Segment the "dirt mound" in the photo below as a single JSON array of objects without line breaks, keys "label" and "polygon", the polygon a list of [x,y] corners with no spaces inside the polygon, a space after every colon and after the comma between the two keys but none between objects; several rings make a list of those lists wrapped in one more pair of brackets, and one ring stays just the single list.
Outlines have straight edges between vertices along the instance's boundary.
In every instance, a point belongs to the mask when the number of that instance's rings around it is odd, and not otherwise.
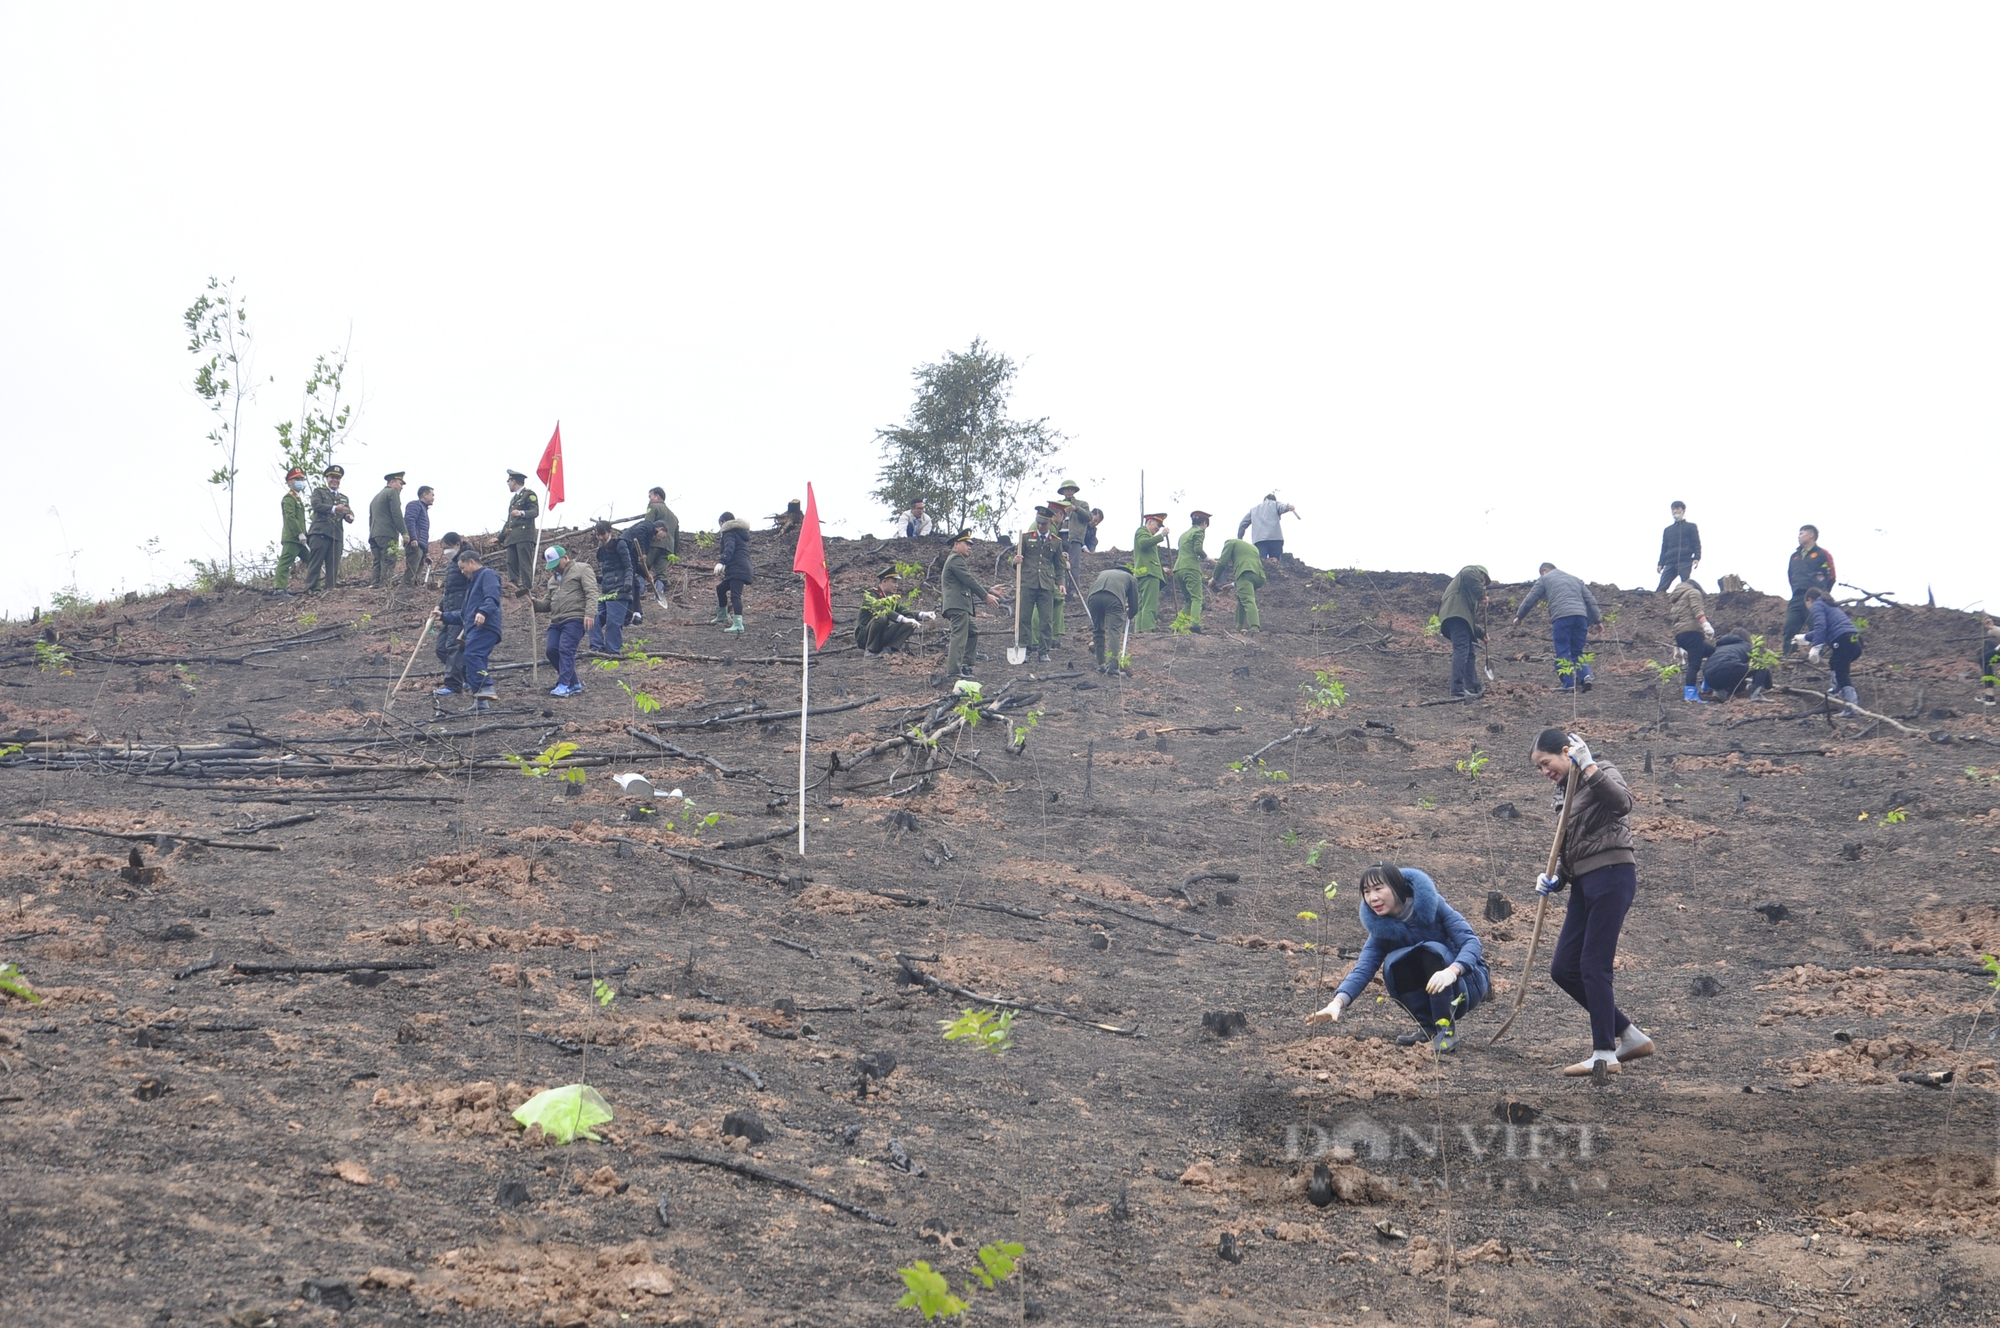
[{"label": "dirt mound", "polygon": [[383,884],[429,887],[449,886],[496,890],[506,894],[518,894],[528,889],[531,873],[530,859],[512,855],[491,856],[475,851],[470,853],[434,856],[420,866],[384,879]]},{"label": "dirt mound", "polygon": [[512,1241],[445,1251],[409,1290],[420,1302],[447,1303],[475,1312],[521,1316],[521,1321],[554,1325],[632,1322],[643,1323],[681,1322],[706,1309],[705,1300],[690,1292],[687,1278],[655,1260],[654,1246],[643,1238],[623,1245],[594,1248],[554,1241],[531,1244]]},{"label": "dirt mound", "polygon": [[1954,989],[1957,985],[1949,974],[1905,972],[1857,967],[1840,972],[1808,964],[1791,969],[1775,981],[1759,985],[1756,990],[1786,992],[1787,996],[1773,1003],[1757,1021],[1761,1025],[1777,1024],[1788,1018],[1825,1018],[1838,1016],[1882,1018],[1894,1015],[1948,1015],[1968,1012],[1973,1004]]},{"label": "dirt mound", "polygon": [[1866,1084],[1895,1084],[1899,1073],[1952,1070],[1960,1082],[1988,1087],[2000,1082],[1995,1060],[1958,1052],[1940,1042],[1895,1036],[1864,1039],[1790,1058],[1774,1058],[1766,1063],[1790,1076],[1789,1086],[1800,1089],[1818,1082]]},{"label": "dirt mound", "polygon": [[550,926],[537,922],[524,929],[478,923],[469,916],[425,921],[407,920],[385,928],[348,932],[345,939],[352,944],[378,943],[393,946],[426,944],[448,946],[461,950],[497,949],[519,951],[540,947],[575,948],[586,952],[599,948],[603,938],[572,927]]},{"label": "dirt mound", "polygon": [[1416,1098],[1423,1094],[1433,1069],[1433,1055],[1427,1046],[1399,1047],[1392,1041],[1374,1037],[1333,1036],[1309,1037],[1272,1047],[1269,1055],[1289,1078],[1328,1086],[1343,1094],[1363,1098],[1381,1096]]},{"label": "dirt mound", "polygon": [[1995,1190],[1995,1159],[1989,1154],[1899,1156],[1836,1171],[1829,1179],[1843,1195],[1840,1201],[1819,1210],[1839,1230],[1854,1235],[1899,1240],[1941,1236],[1966,1236],[1989,1240],[2000,1235],[2000,1190]]}]

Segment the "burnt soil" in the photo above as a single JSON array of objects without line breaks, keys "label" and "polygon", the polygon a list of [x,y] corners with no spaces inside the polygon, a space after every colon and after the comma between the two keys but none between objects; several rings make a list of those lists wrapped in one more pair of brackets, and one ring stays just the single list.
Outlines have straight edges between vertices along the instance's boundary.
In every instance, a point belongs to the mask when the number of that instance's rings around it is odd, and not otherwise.
[{"label": "burnt soil", "polygon": [[[941,695],[935,630],[908,656],[864,660],[841,628],[814,666],[814,705],[875,701],[814,718],[806,857],[784,831],[796,813],[797,719],[647,731],[714,762],[662,755],[625,729],[798,704],[798,594],[787,541],[761,535],[744,639],[708,627],[705,590],[628,632],[667,659],[587,672],[584,695],[559,702],[510,669],[492,715],[432,703],[428,645],[387,719],[383,701],[432,600],[414,592],[171,594],[59,620],[69,672],[40,668],[22,624],[0,650],[0,733],[27,745],[1,767],[0,946],[46,999],[0,1004],[0,1299],[10,1324],[912,1323],[895,1270],[923,1258],[961,1282],[981,1242],[1023,1241],[1024,1272],[974,1313],[1055,1323],[1938,1324],[1988,1322],[1995,1296],[1995,1029],[1978,955],[2000,948],[2000,729],[1968,680],[1974,620],[1946,610],[1869,608],[1861,699],[1920,733],[1828,717],[1800,698],[1693,707],[1646,668],[1671,653],[1663,596],[1598,588],[1618,613],[1588,696],[1556,693],[1545,629],[1496,632],[1486,699],[1443,705],[1448,647],[1424,633],[1444,577],[1284,568],[1262,594],[1264,632],[1234,635],[1212,598],[1207,635],[1135,639],[1130,679],[1091,674],[1076,615],[1054,665],[1007,666],[1002,623],[984,618],[982,678],[1040,713],[1018,756],[996,720],[963,735],[953,767],[923,782],[906,752],[827,772],[928,714]],[[1558,900],[1524,1012],[1504,1042],[1488,1042],[1516,997],[1554,812],[1526,750],[1545,723],[1574,726],[1633,786],[1641,888],[1620,948],[1619,995],[1659,1048],[1600,1087],[1556,1072],[1589,1048],[1586,1016],[1545,977]],[[1449,1057],[1393,1044],[1409,1022],[1371,988],[1338,1026],[1305,1026],[1363,940],[1351,881],[1381,857],[1424,868],[1484,938],[1497,990]],[[555,1147],[514,1127],[508,1113],[534,1090],[588,1079],[616,1111],[600,1142]],[[911,973],[1027,1005],[1003,1058],[942,1041],[938,1024],[971,1002],[912,983]],[[830,541],[840,619],[883,559],[936,551]],[[577,795],[499,759],[574,741],[588,781]],[[126,755],[175,743],[293,755],[283,771],[161,756]],[[608,776],[628,769],[693,800],[638,821]],[[1723,595],[1716,623],[1778,635],[1781,601]],[[881,1216],[880,1225],[801,1192],[685,1159],[743,1161]],[[122,879],[132,841],[20,822],[174,837],[139,845],[152,879]],[[511,599],[502,662],[528,659],[525,602]],[[1347,703],[1323,714],[1301,688],[1335,668]],[[374,973],[256,973],[240,965],[370,964]],[[691,865],[654,847],[689,849],[764,876]],[[1333,1203],[1307,1201],[1314,1161],[1328,1165]],[[662,703],[639,717],[621,680]],[[1898,1079],[1951,1070],[1943,1088]]]}]

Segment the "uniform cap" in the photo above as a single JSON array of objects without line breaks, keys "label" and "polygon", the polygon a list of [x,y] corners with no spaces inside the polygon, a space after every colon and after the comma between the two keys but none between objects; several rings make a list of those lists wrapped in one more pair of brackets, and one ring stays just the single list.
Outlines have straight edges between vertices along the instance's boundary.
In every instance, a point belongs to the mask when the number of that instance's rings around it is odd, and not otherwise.
[{"label": "uniform cap", "polygon": [[287,481],[306,478],[306,474],[303,470],[295,468],[288,471],[286,477]]},{"label": "uniform cap", "polygon": [[1168,514],[1164,512],[1143,513],[1142,520],[1157,520],[1164,522],[1167,520]]},{"label": "uniform cap", "polygon": [[1069,502],[1059,499],[1050,499],[1048,505],[1051,515],[1061,512],[1066,512],[1070,506]]},{"label": "uniform cap", "polygon": [[962,529],[953,536],[951,541],[954,545],[959,542],[964,542],[971,541],[974,536],[974,530],[969,527]]},{"label": "uniform cap", "polygon": [[402,471],[397,471],[385,474],[384,478],[385,482],[389,482],[404,479],[406,472]]},{"label": "uniform cap", "polygon": [[900,574],[898,568],[892,564],[882,569],[878,576],[878,581],[900,579]]},{"label": "uniform cap", "polygon": [[1196,522],[1204,520],[1212,519],[1212,513],[1197,509],[1190,511],[1189,518],[1191,522]]},{"label": "uniform cap", "polygon": [[516,470],[509,469],[506,473],[507,479],[524,483],[526,482],[527,476],[523,473]]},{"label": "uniform cap", "polygon": [[323,474],[327,477],[339,478],[344,476],[344,468],[337,464],[327,466],[327,468]]},{"label": "uniform cap", "polygon": [[1043,517],[1052,515],[1052,509],[1047,505],[1037,505],[1034,510],[1037,517]]}]

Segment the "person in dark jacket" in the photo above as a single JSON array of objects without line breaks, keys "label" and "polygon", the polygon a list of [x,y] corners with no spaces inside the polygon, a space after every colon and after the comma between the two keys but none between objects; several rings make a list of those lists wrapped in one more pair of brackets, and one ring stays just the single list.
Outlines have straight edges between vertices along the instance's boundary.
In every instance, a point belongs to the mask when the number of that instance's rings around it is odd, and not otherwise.
[{"label": "person in dark jacket", "polygon": [[1822,589],[1813,586],[1805,592],[1808,608],[1808,630],[1795,637],[1793,644],[1808,647],[1810,662],[1818,663],[1823,653],[1828,655],[1833,678],[1828,695],[1838,695],[1847,705],[1846,714],[1853,715],[1859,697],[1851,683],[1850,666],[1863,650],[1862,638],[1853,623]]},{"label": "person in dark jacket", "polygon": [[[643,567],[657,601],[665,608],[667,601],[666,575],[670,566],[678,561],[679,520],[677,516],[667,504],[663,488],[656,486],[649,490],[645,519],[651,525],[651,533],[642,550],[644,560]],[[642,597],[635,590],[634,605]]]},{"label": "person in dark jacket", "polygon": [[430,486],[421,486],[417,492],[417,497],[405,505],[404,512],[405,535],[404,539],[405,555],[404,583],[412,586],[429,567],[430,509],[435,500],[435,490]]},{"label": "person in dark jacket", "polygon": [[472,689],[480,709],[486,709],[498,695],[488,664],[492,651],[502,640],[501,582],[497,572],[485,566],[479,554],[468,546],[458,555],[458,563],[468,582],[465,597],[459,609],[447,615],[448,620],[464,629],[463,668],[466,682]]},{"label": "person in dark jacket", "polygon": [[1397,1038],[1402,1046],[1430,1040],[1439,1052],[1453,1050],[1457,1037],[1457,1021],[1487,997],[1492,985],[1477,932],[1440,895],[1430,877],[1420,870],[1384,862],[1367,867],[1360,879],[1359,917],[1369,937],[1328,1006],[1308,1017],[1307,1023],[1336,1021],[1380,970],[1386,992],[1416,1020],[1421,1031]]},{"label": "person in dark jacket", "polygon": [[1541,563],[1538,578],[1522,601],[1513,618],[1517,627],[1533,608],[1546,600],[1549,610],[1557,676],[1561,690],[1590,691],[1593,684],[1593,674],[1584,657],[1587,653],[1589,627],[1602,621],[1599,607],[1589,587],[1579,578],[1557,568],[1552,562]]},{"label": "person in dark jacket", "polygon": [[2000,680],[2000,621],[1989,615],[1985,618],[1985,628],[1979,644],[1977,656],[1982,687],[1980,698],[1983,705],[1993,708],[1996,704],[1996,680]]},{"label": "person in dark jacket", "polygon": [[1829,593],[1835,586],[1836,572],[1832,556],[1818,544],[1818,528],[1808,524],[1800,527],[1797,546],[1788,563],[1788,581],[1792,592],[1783,628],[1781,654],[1790,654],[1795,647],[1795,637],[1805,626],[1809,613],[1805,596],[1807,590],[1816,587]]},{"label": "person in dark jacket", "polygon": [[440,541],[444,566],[443,586],[439,606],[441,621],[435,652],[446,673],[446,682],[435,690],[434,695],[451,695],[467,690],[463,662],[463,625],[458,619],[470,581],[457,558],[463,541],[456,531],[446,533]]},{"label": "person in dark jacket", "polygon": [[385,487],[371,500],[369,541],[374,557],[372,588],[382,589],[393,574],[397,553],[407,536],[400,493],[405,484],[405,472],[399,471],[385,474]]},{"label": "person in dark jacket", "polygon": [[[1138,582],[1128,567],[1106,569],[1096,577],[1086,600],[1093,630],[1093,649],[1097,671],[1115,675],[1125,673],[1123,656],[1125,628],[1130,616],[1136,616],[1139,607]],[[1107,648],[1118,654],[1107,663]]]},{"label": "person in dark jacket", "polygon": [[1703,668],[1703,683],[1711,695],[1726,699],[1734,695],[1747,679],[1751,686],[1753,698],[1772,683],[1769,669],[1752,670],[1750,665],[1754,643],[1742,634],[1731,632],[1718,639]]},{"label": "person in dark jacket", "polygon": [[598,602],[589,633],[589,647],[593,652],[622,654],[622,632],[644,576],[644,562],[635,563],[633,544],[607,521],[599,521],[594,529],[599,541],[595,556]]},{"label": "person in dark jacket", "polygon": [[1685,519],[1686,507],[1684,502],[1676,501],[1671,504],[1672,523],[1664,530],[1656,570],[1661,574],[1657,592],[1666,592],[1676,579],[1687,581],[1701,560],[1701,547],[1698,527]]},{"label": "person in dark jacket", "polygon": [[751,560],[750,543],[751,528],[748,519],[739,519],[726,510],[719,518],[719,550],[715,573],[718,578],[715,623],[724,625],[725,632],[742,633],[745,629],[743,614],[743,589],[754,582],[754,568]]},{"label": "person in dark jacket", "polygon": [[305,590],[309,593],[322,589],[330,591],[335,588],[345,537],[344,527],[355,519],[346,495],[339,491],[345,470],[335,463],[325,470],[322,484],[313,488],[307,503],[311,514],[307,537],[310,554],[307,567]]},{"label": "person in dark jacket", "polygon": [[1574,768],[1579,778],[1565,824],[1556,876],[1538,876],[1536,892],[1544,896],[1574,886],[1551,959],[1550,978],[1589,1012],[1594,1050],[1584,1061],[1565,1067],[1565,1075],[1617,1074],[1621,1064],[1653,1054],[1654,1044],[1616,1005],[1613,983],[1615,953],[1622,925],[1636,895],[1636,858],[1628,818],[1634,800],[1616,767],[1597,763],[1583,739],[1555,727],[1540,732],[1531,755],[1534,763],[1551,781],[1563,786]]},{"label": "person in dark jacket", "polygon": [[1053,523],[1053,509],[1047,505],[1036,506],[1036,523],[1018,536],[1013,559],[1020,564],[1021,603],[1018,608],[1023,645],[1032,650],[1039,661],[1049,662],[1057,625],[1056,607],[1061,603],[1068,556]]},{"label": "person in dark jacket", "polygon": [[1483,690],[1479,684],[1473,644],[1486,638],[1483,617],[1491,576],[1483,566],[1470,565],[1463,568],[1446,586],[1438,614],[1441,632],[1452,644],[1451,692],[1453,696],[1480,696]]}]

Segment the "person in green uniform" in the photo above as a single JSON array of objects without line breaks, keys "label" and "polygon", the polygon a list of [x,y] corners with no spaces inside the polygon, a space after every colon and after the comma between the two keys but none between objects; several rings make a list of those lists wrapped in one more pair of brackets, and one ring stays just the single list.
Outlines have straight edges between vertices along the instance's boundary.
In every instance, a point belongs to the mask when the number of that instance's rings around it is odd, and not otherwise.
[{"label": "person in green uniform", "polygon": [[1149,513],[1142,516],[1142,525],[1134,534],[1134,554],[1129,568],[1138,582],[1137,608],[1133,621],[1134,630],[1145,634],[1156,628],[1161,587],[1165,577],[1158,548],[1169,538],[1165,528],[1166,513]]},{"label": "person in green uniform", "polygon": [[1230,539],[1225,542],[1218,555],[1212,585],[1218,591],[1234,586],[1237,599],[1236,624],[1242,630],[1252,632],[1261,630],[1255,591],[1267,581],[1261,554],[1255,545],[1242,539]]},{"label": "person in green uniform", "polygon": [[336,583],[344,538],[344,524],[353,522],[354,516],[345,496],[338,491],[345,469],[336,464],[326,468],[321,485],[314,488],[308,501],[310,516],[307,536],[310,553],[306,575],[306,591],[310,593],[323,588],[331,592]]},{"label": "person in green uniform", "polygon": [[676,561],[680,528],[677,516],[667,505],[663,488],[655,486],[649,492],[646,519],[654,525],[652,541],[646,552],[646,566],[656,598],[664,605],[667,597],[667,568]]},{"label": "person in green uniform", "polygon": [[408,535],[400,495],[405,482],[405,472],[399,471],[385,474],[385,487],[371,500],[369,542],[374,555],[372,587],[382,589],[393,574],[398,550]]},{"label": "person in green uniform", "polygon": [[1015,559],[1022,564],[1020,622],[1025,640],[1021,643],[1033,651],[1038,661],[1048,662],[1057,626],[1056,611],[1067,561],[1060,537],[1053,528],[1053,512],[1049,505],[1037,505],[1035,525],[1018,536]]},{"label": "person in green uniform", "polygon": [[854,636],[855,645],[862,649],[865,657],[874,657],[901,648],[917,630],[919,622],[914,613],[914,594],[906,595],[901,591],[901,578],[896,567],[890,564],[880,574],[876,591],[872,594],[864,589],[861,612],[857,620]]},{"label": "person in green uniform", "polygon": [[306,543],[307,522],[304,495],[307,487],[305,471],[293,468],[286,476],[287,489],[281,501],[282,534],[278,549],[275,573],[275,587],[277,591],[289,594],[289,582],[294,565],[302,554],[309,558],[311,553]]},{"label": "person in green uniform", "polygon": [[1109,568],[1096,577],[1085,602],[1092,620],[1094,658],[1099,672],[1122,676],[1125,671],[1123,655],[1128,614],[1136,615],[1139,605],[1139,582],[1129,567]]},{"label": "person in green uniform", "polygon": [[1173,571],[1176,583],[1187,606],[1185,611],[1191,620],[1190,632],[1200,633],[1204,596],[1204,540],[1212,515],[1198,509],[1190,513],[1189,527],[1178,540],[1177,556]]},{"label": "person in green uniform", "polygon": [[511,469],[507,473],[507,485],[511,494],[499,542],[507,550],[509,578],[514,582],[516,595],[526,595],[532,582],[534,551],[538,538],[539,497],[526,486],[527,475]]},{"label": "person in green uniform", "polygon": [[943,600],[942,611],[950,626],[950,641],[946,664],[946,677],[971,677],[976,656],[977,632],[973,624],[973,616],[977,603],[982,600],[991,605],[999,604],[998,596],[977,581],[971,570],[969,559],[974,531],[966,527],[956,534],[942,570]]}]

